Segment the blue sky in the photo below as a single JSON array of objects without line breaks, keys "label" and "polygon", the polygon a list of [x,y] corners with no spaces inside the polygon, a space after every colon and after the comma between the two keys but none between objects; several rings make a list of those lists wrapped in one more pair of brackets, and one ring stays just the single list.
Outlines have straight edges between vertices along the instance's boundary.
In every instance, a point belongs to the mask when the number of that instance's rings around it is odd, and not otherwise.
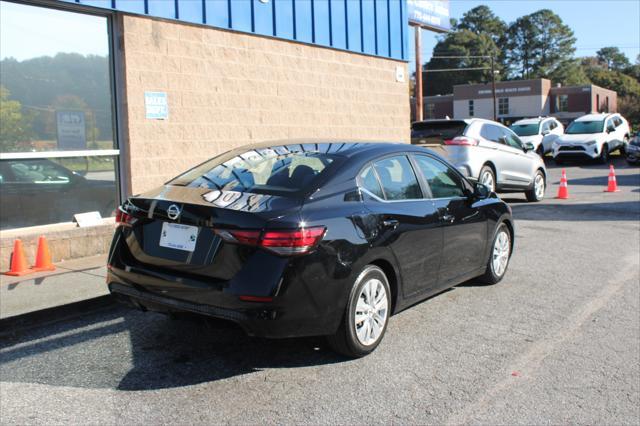
[{"label": "blue sky", "polygon": [[[508,23],[515,21],[519,17],[543,9],[550,9],[560,16],[564,23],[570,26],[573,30],[577,39],[575,56],[593,56],[597,50],[605,46],[618,46],[633,63],[640,52],[640,0],[490,0],[486,1],[466,0],[450,0],[450,16],[459,20],[465,12],[479,5],[487,5],[493,10],[495,14]],[[423,59],[427,62],[437,41],[436,34],[431,32],[423,31]],[[414,44],[410,41],[410,52]]]}]

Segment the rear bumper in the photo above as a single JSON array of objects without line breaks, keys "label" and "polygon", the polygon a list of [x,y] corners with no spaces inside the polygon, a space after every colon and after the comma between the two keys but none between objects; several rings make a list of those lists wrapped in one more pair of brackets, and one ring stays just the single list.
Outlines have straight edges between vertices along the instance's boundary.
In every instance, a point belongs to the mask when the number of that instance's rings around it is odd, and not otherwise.
[{"label": "rear bumper", "polygon": [[[215,286],[201,286],[195,287],[171,280],[165,280],[147,275],[142,271],[129,268],[119,269],[111,265],[107,275],[108,288],[117,301],[139,310],[164,313],[174,313],[187,312],[230,321],[240,326],[248,335],[269,338],[281,338],[326,335],[333,334],[337,330],[343,309],[336,300],[332,306],[319,306],[308,285],[305,281],[283,283],[282,287],[289,287],[273,298],[272,302],[253,302],[240,300],[239,296]],[[342,295],[335,294],[336,299]]]}]

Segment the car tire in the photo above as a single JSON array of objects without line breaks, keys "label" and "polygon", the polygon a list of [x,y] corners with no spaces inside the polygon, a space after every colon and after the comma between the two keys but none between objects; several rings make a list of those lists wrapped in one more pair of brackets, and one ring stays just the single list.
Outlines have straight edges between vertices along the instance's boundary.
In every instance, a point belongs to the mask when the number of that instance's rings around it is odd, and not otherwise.
[{"label": "car tire", "polygon": [[545,154],[544,152],[544,148],[542,144],[542,142],[537,149],[536,152],[540,157],[544,159]]},{"label": "car tire", "polygon": [[[512,242],[512,235],[507,225],[503,221],[497,228],[493,238],[485,273],[479,279],[482,283],[489,284],[496,284],[502,280],[506,273],[511,255]],[[504,239],[506,235],[506,246]]]},{"label": "car tire", "polygon": [[391,310],[391,294],[388,280],[382,269],[374,265],[367,265],[357,277],[351,290],[342,321],[337,331],[334,335],[327,336],[327,340],[332,349],[339,353],[348,357],[355,358],[364,356],[375,350],[382,340],[385,334]]},{"label": "car tire", "polygon": [[609,160],[609,148],[607,144],[604,144],[602,148],[600,156],[598,158],[598,162],[602,164],[606,164]]},{"label": "car tire", "polygon": [[621,156],[626,157],[626,148],[629,142],[629,139],[626,135],[623,140],[623,142],[618,151]]},{"label": "car tire", "polygon": [[533,187],[529,190],[525,191],[525,195],[528,202],[538,202],[543,200],[546,187],[546,182],[544,174],[541,170],[538,170],[534,177],[534,183]]},{"label": "car tire", "polygon": [[490,166],[486,165],[482,167],[479,175],[478,182],[487,186],[491,192],[496,192],[496,178],[495,174],[493,170]]}]

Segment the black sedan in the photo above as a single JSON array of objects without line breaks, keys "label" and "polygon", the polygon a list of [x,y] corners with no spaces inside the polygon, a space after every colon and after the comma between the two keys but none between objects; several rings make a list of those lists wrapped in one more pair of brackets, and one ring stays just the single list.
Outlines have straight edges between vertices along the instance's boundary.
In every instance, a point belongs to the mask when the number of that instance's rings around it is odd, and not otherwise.
[{"label": "black sedan", "polygon": [[248,146],[232,150],[199,165],[150,192],[131,197],[121,206],[108,261],[108,289],[119,299],[141,309],[162,312],[188,311],[236,322],[250,335],[269,337],[326,335],[333,349],[352,357],[363,356],[374,350],[384,335],[390,316],[419,301],[472,278],[488,283],[498,283],[506,272],[514,241],[514,229],[510,208],[482,184],[472,185],[441,157],[424,148],[404,144],[376,143],[294,142]]}]

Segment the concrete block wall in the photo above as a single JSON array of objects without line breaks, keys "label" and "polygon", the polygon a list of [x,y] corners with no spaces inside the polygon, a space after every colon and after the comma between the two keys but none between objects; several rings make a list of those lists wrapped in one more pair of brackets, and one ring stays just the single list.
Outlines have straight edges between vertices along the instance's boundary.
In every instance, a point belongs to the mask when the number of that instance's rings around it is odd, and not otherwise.
[{"label": "concrete block wall", "polygon": [[[398,141],[409,142],[410,134],[409,124],[410,114],[408,78],[403,82],[396,81],[396,66],[404,67],[404,75],[408,76],[407,63],[297,43],[209,28],[136,16],[124,15],[122,19],[126,95],[127,135],[129,149],[131,189],[134,194],[153,188],[186,169],[219,153],[247,143],[286,138],[319,138]],[[168,93],[169,117],[166,121],[145,119],[144,91],[160,91]]]}]

